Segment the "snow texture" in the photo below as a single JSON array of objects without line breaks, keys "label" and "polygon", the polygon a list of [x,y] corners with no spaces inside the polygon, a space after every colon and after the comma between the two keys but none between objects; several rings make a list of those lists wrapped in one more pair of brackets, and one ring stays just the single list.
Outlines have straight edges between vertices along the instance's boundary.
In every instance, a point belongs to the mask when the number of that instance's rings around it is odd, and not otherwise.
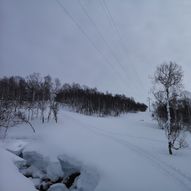
[{"label": "snow texture", "polygon": [[21,191],[36,191],[36,190],[32,182],[21,174],[16,167],[13,162],[15,160],[19,160],[21,159],[17,158],[11,154],[7,151],[6,151],[1,148],[0,149],[0,156],[1,154],[0,161],[0,190],[3,191],[12,191],[16,190]]},{"label": "snow texture", "polygon": [[25,151],[24,149],[23,154],[23,159],[25,159],[29,165],[35,166],[33,167],[36,168],[42,171],[46,171],[48,165],[48,161],[46,161],[42,155],[34,151]]},{"label": "snow texture", "polygon": [[67,187],[63,184],[62,183],[58,183],[53,185],[47,190],[50,191],[68,191]]},{"label": "snow texture", "polygon": [[[145,191],[152,190],[159,191],[163,190],[184,191],[191,191],[191,155],[190,148],[188,148],[174,152],[173,156],[169,156],[167,146],[167,141],[164,131],[157,128],[157,124],[152,119],[149,113],[131,113],[115,118],[114,117],[100,118],[86,116],[66,111],[59,113],[59,120],[57,124],[53,122],[43,124],[43,128],[41,122],[33,121],[37,131],[34,135],[24,124],[10,129],[6,141],[0,141],[0,151],[1,155],[0,160],[0,191],[11,191],[15,190],[24,191],[35,191],[33,182],[22,175],[14,164],[15,161],[22,160],[6,150],[11,145],[15,143],[19,140],[26,143],[24,151],[25,158],[29,158],[41,169],[47,169],[49,162],[43,165],[36,162],[37,157],[43,164],[45,159],[50,162],[58,162],[59,159],[70,165],[66,171],[74,168],[80,170],[81,174],[76,181],[77,188],[71,188],[72,190],[99,191],[125,191],[129,190],[136,191]],[[191,145],[191,137],[188,133],[187,140]],[[7,183],[11,179],[11,184]]]},{"label": "snow texture", "polygon": [[54,163],[49,163],[47,167],[47,178],[51,179],[52,181],[56,182],[59,178],[64,176],[64,172],[66,171],[63,171],[59,162],[52,162]]},{"label": "snow texture", "polygon": [[74,159],[71,158],[64,155],[60,155],[62,156],[58,156],[58,160],[60,161],[61,166],[64,173],[64,176],[65,178],[74,173],[77,171],[81,172],[80,171],[81,167],[80,168],[79,162],[78,162]]}]

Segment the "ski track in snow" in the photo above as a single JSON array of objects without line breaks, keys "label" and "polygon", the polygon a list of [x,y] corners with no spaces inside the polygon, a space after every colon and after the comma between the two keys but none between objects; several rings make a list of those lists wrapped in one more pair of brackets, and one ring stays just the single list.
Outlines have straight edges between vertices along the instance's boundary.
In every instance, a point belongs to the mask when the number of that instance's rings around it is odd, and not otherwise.
[{"label": "ski track in snow", "polygon": [[[126,140],[120,138],[113,135],[114,133],[102,130],[96,127],[91,124],[88,124],[88,129],[86,126],[87,124],[86,122],[86,125],[80,126],[79,127],[87,129],[87,130],[92,132],[93,134],[97,134],[113,140],[114,141],[127,149],[128,149],[140,156],[142,156],[150,162],[151,162],[152,165],[158,169],[158,168],[164,173],[169,176],[176,181],[183,187],[185,191],[190,191],[191,189],[191,177],[182,172],[180,169],[176,168],[162,160],[151,154],[149,152],[142,148],[134,144],[133,144]],[[70,116],[72,119],[77,121],[84,125],[85,123]],[[141,137],[136,137],[132,136],[135,138],[143,138]]]}]

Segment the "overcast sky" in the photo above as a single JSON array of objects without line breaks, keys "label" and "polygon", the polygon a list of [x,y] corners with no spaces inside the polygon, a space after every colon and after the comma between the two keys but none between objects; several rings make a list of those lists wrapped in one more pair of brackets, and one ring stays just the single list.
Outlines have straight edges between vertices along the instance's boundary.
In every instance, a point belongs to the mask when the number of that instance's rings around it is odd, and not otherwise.
[{"label": "overcast sky", "polygon": [[77,82],[92,87],[96,87],[100,90],[116,93],[123,93],[128,96],[132,96],[141,101],[145,101],[148,95],[151,85],[149,77],[153,74],[156,66],[166,61],[175,61],[182,66],[185,74],[184,79],[185,88],[191,91],[191,0],[80,0],[59,0],[63,7],[55,0],[0,0],[0,77],[10,75],[17,75],[26,76],[31,73],[38,72],[44,75],[50,74],[51,76],[60,78],[62,82]]}]

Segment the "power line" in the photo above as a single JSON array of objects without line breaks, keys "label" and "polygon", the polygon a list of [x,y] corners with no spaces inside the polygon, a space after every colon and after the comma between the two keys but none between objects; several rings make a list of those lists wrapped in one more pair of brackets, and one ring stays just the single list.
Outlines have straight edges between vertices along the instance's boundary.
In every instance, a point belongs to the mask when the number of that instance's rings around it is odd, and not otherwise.
[{"label": "power line", "polygon": [[121,64],[119,60],[116,56],[112,49],[108,43],[105,39],[101,32],[94,21],[89,14],[86,9],[81,2],[81,0],[78,0],[80,6],[86,16],[87,16],[89,20],[95,28],[97,32],[107,47],[110,52],[114,58],[115,60],[121,68],[122,70],[126,70],[125,69],[122,64]]},{"label": "power line", "polygon": [[[81,0],[78,0],[80,6],[84,13],[88,18],[91,23],[93,24],[97,31],[97,32],[108,48],[111,52],[112,53],[113,53],[112,49],[111,48],[103,36],[99,29],[94,21],[90,16],[86,9],[81,2]],[[115,55],[112,54],[114,58],[116,59]]]},{"label": "power line", "polygon": [[73,22],[78,28],[86,38],[97,51],[102,57],[106,62],[108,64],[110,65],[108,66],[112,66],[112,65],[108,59],[102,52],[103,51],[100,51],[94,42],[94,41],[91,40],[91,39],[86,32],[81,26],[70,13],[60,1],[61,0],[56,0],[57,3],[62,9],[65,13]]},{"label": "power line", "polygon": [[[129,54],[125,44],[124,45],[124,41],[118,28],[117,24],[116,24],[114,19],[108,6],[107,5],[106,1],[104,0],[100,1],[102,2],[103,7],[107,13],[106,15],[107,15],[109,19],[108,19],[110,23],[115,31],[119,39],[119,41],[121,45],[121,46],[128,56],[128,54]],[[139,81],[139,83],[140,83],[142,87],[144,87],[135,68],[132,64],[132,67]]]},{"label": "power line", "polygon": [[121,37],[120,31],[119,30],[115,23],[115,22],[108,7],[105,1],[106,0],[102,0],[103,4],[104,7],[108,14],[110,22],[117,34],[120,40],[123,41],[123,39]]},{"label": "power line", "polygon": [[107,61],[108,63],[108,61],[105,57],[101,51],[99,50],[95,44],[89,37],[85,31],[75,19],[67,10],[62,3],[58,0],[56,0],[56,1],[65,13],[74,23],[79,29],[87,39],[92,45],[99,53],[100,54],[105,58],[103,59],[106,59]]}]

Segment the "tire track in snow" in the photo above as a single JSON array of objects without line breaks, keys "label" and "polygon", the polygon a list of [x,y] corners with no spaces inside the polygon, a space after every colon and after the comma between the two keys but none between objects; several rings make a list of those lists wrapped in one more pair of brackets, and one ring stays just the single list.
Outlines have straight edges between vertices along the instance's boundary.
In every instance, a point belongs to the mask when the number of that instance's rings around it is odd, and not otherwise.
[{"label": "tire track in snow", "polygon": [[191,178],[183,173],[183,172],[176,168],[175,168],[172,166],[163,161],[151,154],[147,151],[127,141],[122,140],[112,136],[106,136],[109,137],[120,144],[126,147],[134,152],[138,153],[137,154],[142,156],[150,161],[153,165],[158,167],[159,168],[168,175],[172,177],[172,178],[180,183],[185,189],[190,191],[191,189]]},{"label": "tire track in snow", "polygon": [[102,130],[90,124],[89,123],[87,128],[87,124],[78,119],[76,119],[70,116],[73,120],[77,121],[84,125],[80,127],[92,132],[93,134],[97,134],[108,138],[111,139],[117,143],[129,149],[135,153],[141,156],[142,156],[151,162],[154,167],[159,167],[156,169],[160,168],[165,174],[170,176],[170,177],[178,182],[183,188],[184,186],[185,191],[190,191],[191,189],[191,177],[190,177],[182,172],[182,171],[170,165],[151,154],[147,151],[146,150],[141,148],[138,146],[133,144],[126,140],[121,139],[115,136],[114,136],[107,132],[102,129]]},{"label": "tire track in snow", "polygon": [[133,144],[128,141],[120,139],[111,135],[104,134],[102,133],[103,136],[110,138],[119,144],[127,148],[141,156],[142,156],[147,159],[151,162],[152,162],[153,166],[160,168],[160,169],[168,175],[170,176],[181,184],[185,189],[190,191],[191,189],[191,179],[190,177],[186,175],[178,169],[175,168],[163,161],[158,159],[158,158],[151,154],[147,151]]}]

